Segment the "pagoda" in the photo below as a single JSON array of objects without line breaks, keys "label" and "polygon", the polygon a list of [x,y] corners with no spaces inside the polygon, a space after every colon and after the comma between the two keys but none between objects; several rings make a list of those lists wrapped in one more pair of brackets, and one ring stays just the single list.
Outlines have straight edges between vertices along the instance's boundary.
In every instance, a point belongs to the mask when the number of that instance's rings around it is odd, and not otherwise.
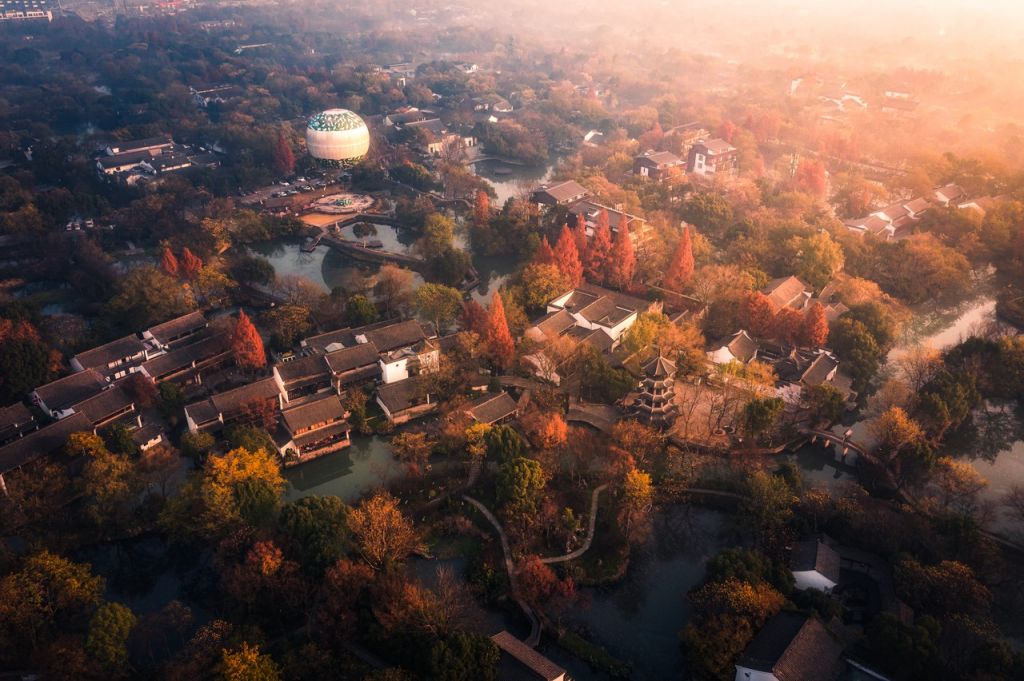
[{"label": "pagoda", "polygon": [[638,419],[642,422],[658,428],[666,428],[672,425],[677,415],[678,408],[675,403],[674,376],[676,369],[675,364],[659,354],[642,367],[643,376],[640,394],[634,403],[634,410]]}]

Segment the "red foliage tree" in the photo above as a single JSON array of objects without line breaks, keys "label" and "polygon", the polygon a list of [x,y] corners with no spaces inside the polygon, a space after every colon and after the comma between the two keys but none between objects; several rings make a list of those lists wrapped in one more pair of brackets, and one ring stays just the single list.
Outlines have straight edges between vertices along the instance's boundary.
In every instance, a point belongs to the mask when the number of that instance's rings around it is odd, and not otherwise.
[{"label": "red foliage tree", "polygon": [[612,285],[624,291],[630,287],[634,278],[636,262],[635,253],[627,219],[623,218],[616,233],[611,256],[607,262],[606,279]]},{"label": "red foliage tree", "polygon": [[585,260],[589,240],[587,234],[586,220],[583,214],[578,214],[574,234],[578,253],[581,258],[581,261]]},{"label": "red foliage tree", "polygon": [[737,130],[736,124],[730,120],[724,120],[720,125],[717,131],[718,136],[731,144]]},{"label": "red foliage tree", "polygon": [[788,307],[783,307],[776,313],[774,323],[774,336],[777,341],[786,345],[795,345],[800,339],[804,316],[800,312]]},{"label": "red foliage tree", "polygon": [[294,173],[295,167],[295,157],[290,143],[283,132],[279,132],[273,154],[275,168],[280,175],[288,176]]},{"label": "red foliage tree", "polygon": [[563,225],[562,231],[554,249],[558,268],[570,286],[575,287],[582,283],[583,267],[575,238],[567,225]]},{"label": "red foliage tree", "polygon": [[799,162],[794,179],[794,184],[799,190],[819,198],[825,196],[826,186],[826,171],[824,166],[820,160],[803,158]]},{"label": "red foliage tree", "polygon": [[557,260],[555,254],[546,237],[543,237],[541,243],[534,254],[533,263],[539,265],[553,265],[557,266]]},{"label": "red foliage tree", "polygon": [[533,555],[524,559],[520,565],[517,574],[517,581],[524,600],[538,607],[543,607],[550,612],[557,614],[565,611],[577,598],[577,590],[574,581],[570,578],[560,580],[552,569],[541,561],[538,556]]},{"label": "red foliage tree", "polygon": [[741,310],[743,322],[749,331],[756,336],[766,337],[775,334],[775,319],[777,312],[777,307],[767,296],[760,292],[751,292],[744,299]]},{"label": "red foliage tree", "polygon": [[471,299],[463,303],[463,308],[459,320],[460,326],[462,330],[477,333],[482,337],[486,336],[488,324],[488,314],[481,304]]},{"label": "red foliage tree", "polygon": [[373,584],[374,576],[373,570],[363,563],[342,559],[327,570],[323,579],[321,596],[318,600],[319,608],[317,613],[318,633],[331,642],[338,644],[348,640],[358,632],[358,606],[366,600],[369,587]]},{"label": "red foliage tree", "polygon": [[688,287],[693,278],[695,266],[689,227],[685,227],[674,251],[663,280],[664,288],[681,293]]},{"label": "red foliage tree", "polygon": [[498,367],[504,369],[510,365],[514,357],[514,342],[509,330],[502,300],[500,294],[495,294],[492,299],[485,338],[490,359]]},{"label": "red foliage tree", "polygon": [[828,339],[829,331],[828,323],[823,306],[819,302],[814,302],[804,317],[801,327],[800,341],[805,347],[816,348],[824,347]]},{"label": "red foliage tree", "polygon": [[178,261],[169,247],[164,247],[161,262],[161,267],[165,273],[173,277],[178,277],[180,269]]},{"label": "red foliage tree", "polygon": [[594,235],[590,240],[587,248],[585,262],[585,272],[588,279],[594,283],[603,283],[607,272],[607,265],[612,249],[611,234],[607,210],[602,209],[594,229]]},{"label": "red foliage tree", "polygon": [[474,210],[474,225],[478,227],[485,225],[489,222],[490,216],[490,197],[482,190],[478,190],[475,197]]},{"label": "red foliage tree", "polygon": [[182,276],[187,279],[193,279],[198,273],[203,266],[203,262],[198,256],[194,255],[188,247],[184,247],[182,252],[182,256],[180,262],[180,271]]},{"label": "red foliage tree", "polygon": [[231,345],[235,360],[239,367],[247,369],[257,369],[266,366],[266,355],[261,337],[244,310],[240,310],[239,315],[233,330]]}]

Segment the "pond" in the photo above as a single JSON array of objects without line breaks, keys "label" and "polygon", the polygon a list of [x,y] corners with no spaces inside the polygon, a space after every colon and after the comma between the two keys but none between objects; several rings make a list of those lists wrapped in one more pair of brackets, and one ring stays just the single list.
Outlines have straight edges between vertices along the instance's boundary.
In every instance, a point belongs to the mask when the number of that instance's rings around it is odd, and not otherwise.
[{"label": "pond", "polygon": [[[408,230],[402,230],[390,225],[367,222],[360,222],[341,228],[340,232],[345,239],[360,242],[381,241],[383,250],[398,253],[410,253],[418,235]],[[322,246],[318,248],[327,248]]]},{"label": "pond", "polygon": [[286,470],[285,475],[286,482],[285,501],[290,502],[309,495],[323,496],[330,495],[337,496],[347,503],[351,503],[370,490],[382,487],[388,482],[402,475],[404,470],[394,457],[389,442],[377,436],[353,436],[351,446],[342,450]]},{"label": "pond", "polygon": [[487,160],[475,163],[471,166],[475,174],[487,180],[492,186],[496,192],[495,206],[500,207],[504,205],[507,199],[519,196],[550,179],[558,162],[558,158],[553,158],[547,164],[534,166],[510,164],[497,160]]},{"label": "pond", "polygon": [[[691,618],[691,609],[685,594],[704,579],[707,560],[732,543],[727,536],[728,516],[719,511],[693,506],[678,506],[656,515],[652,537],[642,546],[634,550],[626,576],[621,582],[609,587],[583,590],[592,598],[589,608],[575,610],[565,617],[567,622],[583,628],[589,641],[605,648],[616,657],[633,665],[633,679],[644,681],[678,678],[685,665],[678,634]],[[600,678],[563,651],[548,649],[544,653],[568,669],[576,680]]]},{"label": "pond", "polygon": [[[305,240],[297,237],[283,237],[250,245],[248,251],[266,259],[272,264],[278,276],[295,275],[303,277],[322,287],[327,292],[336,287],[351,287],[355,278],[371,275],[377,271],[376,266],[358,262],[334,250],[322,245],[311,253],[302,252],[301,247]],[[423,281],[421,276],[414,273],[413,286],[417,286]],[[384,239],[379,236],[371,238]]]}]

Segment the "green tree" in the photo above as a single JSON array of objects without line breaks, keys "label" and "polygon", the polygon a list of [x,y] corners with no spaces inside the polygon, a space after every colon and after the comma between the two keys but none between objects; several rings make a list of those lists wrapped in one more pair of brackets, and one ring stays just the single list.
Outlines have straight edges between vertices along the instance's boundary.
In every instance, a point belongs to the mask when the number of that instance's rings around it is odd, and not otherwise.
[{"label": "green tree", "polygon": [[106,678],[117,678],[126,674],[128,659],[127,641],[136,623],[136,617],[130,609],[119,603],[106,603],[97,610],[90,623],[85,646],[88,653],[98,664]]},{"label": "green tree", "polygon": [[425,283],[417,289],[414,295],[414,306],[421,317],[432,322],[438,334],[442,334],[446,332],[462,308],[462,296],[458,290],[441,284]]},{"label": "green tree", "polygon": [[522,295],[522,303],[528,311],[543,311],[548,303],[567,289],[566,277],[561,274],[556,266],[549,264],[528,264],[523,270],[520,276]]},{"label": "green tree", "polygon": [[376,308],[371,301],[364,296],[359,294],[349,297],[346,303],[344,317],[346,324],[355,327],[363,326],[375,322],[378,318],[378,313]]},{"label": "green tree", "polygon": [[500,652],[496,644],[487,637],[480,634],[465,632],[453,632],[442,639],[435,641],[425,659],[424,677],[441,681],[494,681],[497,677]]},{"label": "green tree", "polygon": [[732,207],[726,199],[720,195],[704,192],[695,194],[684,202],[681,213],[684,220],[689,223],[695,225],[702,231],[713,234],[720,235],[733,223],[733,212]]},{"label": "green tree", "polygon": [[508,516],[531,517],[537,513],[540,496],[546,484],[544,473],[540,464],[535,460],[520,456],[506,460],[498,469],[497,490],[498,498]]},{"label": "green tree", "polygon": [[487,453],[491,459],[502,463],[522,456],[525,449],[525,443],[516,430],[510,426],[504,425],[498,425],[486,429],[484,436]]},{"label": "green tree", "polygon": [[803,399],[809,411],[811,420],[817,423],[832,423],[838,420],[846,408],[845,399],[839,390],[829,383],[823,383],[804,390]]},{"label": "green tree", "polygon": [[272,334],[274,346],[281,350],[285,350],[291,347],[297,339],[307,333],[311,327],[310,311],[305,307],[297,305],[279,305],[263,314],[263,320]]},{"label": "green tree", "polygon": [[302,565],[315,575],[322,575],[326,569],[344,557],[352,548],[351,538],[348,529],[348,521],[349,507],[336,496],[313,496],[302,498],[285,506],[280,514],[280,526],[298,546]]},{"label": "green tree", "polygon": [[854,382],[854,389],[863,390],[878,370],[883,353],[875,337],[862,322],[845,316],[833,323],[829,335],[833,349]]},{"label": "green tree", "polygon": [[785,404],[781,398],[775,397],[771,398],[755,398],[748,402],[744,407],[742,418],[744,430],[752,444],[773,426],[778,418],[782,413]]},{"label": "green tree", "polygon": [[454,221],[438,213],[432,213],[426,217],[423,226],[422,235],[417,243],[416,247],[423,257],[428,260],[439,258],[447,251],[452,248],[454,235]]},{"label": "green tree", "polygon": [[195,433],[189,432],[185,433],[181,439],[181,451],[184,456],[197,460],[205,456],[212,450],[216,443],[215,438],[209,433],[204,431],[200,431]]},{"label": "green tree", "polygon": [[40,339],[36,330],[29,322],[22,320],[13,322],[6,319],[0,319],[0,402],[6,403],[19,399],[36,387],[45,383],[52,377],[50,352],[46,344]]},{"label": "green tree", "polygon": [[793,513],[792,507],[796,500],[792,490],[783,478],[761,471],[756,471],[746,480],[746,498],[741,502],[740,510],[749,525],[757,531],[760,545],[773,549],[781,538],[781,534],[791,518]]},{"label": "green tree", "polygon": [[757,549],[734,547],[725,549],[710,559],[707,564],[705,579],[710,582],[723,582],[732,578],[755,586],[764,583],[770,584],[785,595],[792,590],[793,584],[792,574],[787,567],[773,560]]},{"label": "green tree", "polygon": [[107,305],[106,316],[116,325],[133,331],[146,328],[160,322],[182,315],[195,309],[195,301],[188,291],[177,281],[155,267],[147,265],[130,269],[118,282],[118,291]]}]

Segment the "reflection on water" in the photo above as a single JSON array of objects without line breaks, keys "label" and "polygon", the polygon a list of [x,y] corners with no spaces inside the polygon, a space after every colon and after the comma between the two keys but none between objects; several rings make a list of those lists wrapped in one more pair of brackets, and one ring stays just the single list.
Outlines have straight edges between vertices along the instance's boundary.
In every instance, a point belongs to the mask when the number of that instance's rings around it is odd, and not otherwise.
[{"label": "reflection on water", "polygon": [[820,443],[803,445],[788,459],[797,464],[802,474],[805,484],[809,487],[824,487],[830,489],[849,483],[855,483],[857,479],[855,464],[856,455],[851,452],[844,463],[841,459],[840,453],[836,451],[834,447],[827,447]]},{"label": "reflection on water", "polygon": [[496,195],[495,205],[502,207],[508,198],[516,197],[551,178],[557,160],[553,160],[544,166],[521,166],[503,163],[499,161],[484,161],[471,166],[477,175],[486,179],[494,188]]},{"label": "reflection on water", "polygon": [[340,230],[342,235],[345,239],[364,243],[376,240],[381,242],[383,250],[398,253],[409,253],[418,236],[409,230],[401,230],[390,225],[376,223],[362,222],[346,226]]},{"label": "reflection on water", "polygon": [[[592,602],[589,608],[571,613],[566,619],[585,629],[589,638],[619,658],[633,664],[633,679],[644,680],[677,678],[685,663],[677,635],[691,617],[691,608],[685,597],[688,591],[703,580],[707,560],[731,543],[726,531],[727,516],[723,512],[692,506],[680,506],[656,516],[652,538],[643,546],[635,550],[625,579],[612,587],[588,590]],[[547,652],[557,661],[572,664],[558,652]],[[590,678],[577,672],[575,678]]]},{"label": "reflection on water", "polygon": [[340,498],[347,503],[353,502],[369,490],[380,487],[402,474],[402,466],[395,460],[389,443],[378,436],[366,437],[354,436],[350,447],[290,469],[285,472],[287,487],[285,494],[286,502],[312,495],[332,495]]}]

